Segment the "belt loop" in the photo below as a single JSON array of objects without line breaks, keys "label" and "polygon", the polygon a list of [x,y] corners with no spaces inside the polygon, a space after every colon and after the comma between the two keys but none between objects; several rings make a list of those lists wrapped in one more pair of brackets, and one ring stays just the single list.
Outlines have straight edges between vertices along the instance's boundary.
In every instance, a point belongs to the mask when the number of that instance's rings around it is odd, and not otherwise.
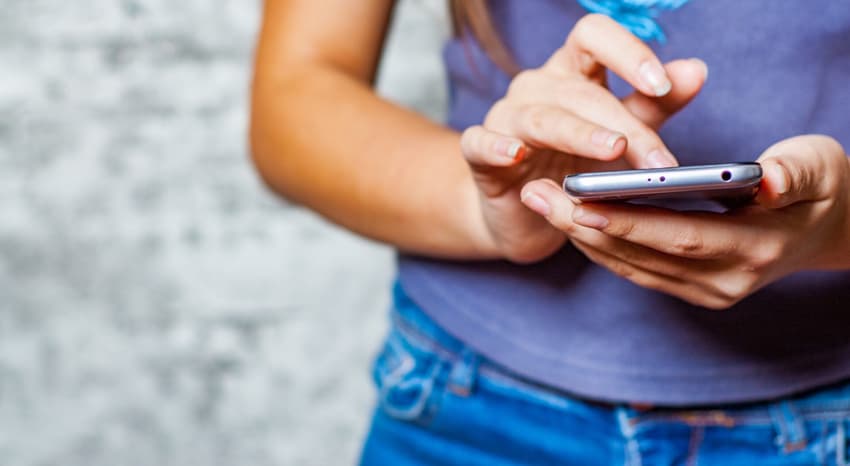
[{"label": "belt loop", "polygon": [[769,406],[769,411],[774,424],[778,432],[777,444],[782,447],[784,453],[790,453],[804,449],[807,445],[807,440],[803,420],[797,411],[793,403],[788,400],[784,400]]},{"label": "belt loop", "polygon": [[473,351],[467,347],[464,347],[459,354],[458,360],[453,365],[449,374],[447,388],[457,395],[465,397],[470,395],[474,387],[480,361],[480,357]]},{"label": "belt loop", "polygon": [[633,409],[625,406],[617,406],[614,411],[620,432],[625,441],[625,459],[624,464],[627,466],[642,466],[642,461],[639,444],[636,435],[636,425],[638,421],[638,416],[632,417]]}]

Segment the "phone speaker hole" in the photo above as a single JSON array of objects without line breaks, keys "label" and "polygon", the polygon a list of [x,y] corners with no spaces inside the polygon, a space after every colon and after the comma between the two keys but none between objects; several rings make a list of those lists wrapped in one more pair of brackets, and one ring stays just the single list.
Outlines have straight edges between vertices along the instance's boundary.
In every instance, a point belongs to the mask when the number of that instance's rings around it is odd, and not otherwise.
[{"label": "phone speaker hole", "polygon": [[722,180],[727,182],[731,180],[732,178],[732,174],[731,172],[727,170],[728,171],[723,171],[721,174],[721,178]]}]

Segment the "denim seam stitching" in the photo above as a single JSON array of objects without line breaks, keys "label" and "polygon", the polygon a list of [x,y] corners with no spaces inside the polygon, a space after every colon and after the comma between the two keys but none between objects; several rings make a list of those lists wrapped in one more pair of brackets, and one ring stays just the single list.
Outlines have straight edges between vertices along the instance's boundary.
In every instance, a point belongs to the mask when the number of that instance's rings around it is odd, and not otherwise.
[{"label": "denim seam stitching", "polygon": [[691,429],[691,435],[689,440],[687,457],[685,462],[686,466],[696,466],[697,462],[698,453],[703,441],[705,430],[705,426],[700,425]]},{"label": "denim seam stitching", "polygon": [[[688,424],[675,413],[646,413],[635,418],[635,423],[642,425],[655,425],[665,423],[677,423]],[[743,425],[769,425],[774,424],[773,419],[767,415],[740,414],[730,413],[727,412],[726,415],[733,420],[736,426]],[[813,413],[800,410],[799,416],[804,421],[829,421],[846,419],[850,414],[850,410],[844,410],[826,413]],[[722,427],[726,425],[721,422],[713,422],[707,421],[699,425],[705,426]]]},{"label": "denim seam stitching", "polygon": [[400,317],[393,316],[392,319],[398,330],[405,337],[418,349],[424,351],[430,351],[435,353],[449,362],[455,362],[459,359],[459,355],[445,347],[431,337],[415,328],[412,324],[410,324]]},{"label": "denim seam stitching", "polygon": [[[557,401],[561,397],[571,396],[556,389],[551,389],[531,384],[512,374],[487,362],[486,359],[478,362],[477,370],[478,376],[497,386],[522,391],[526,399],[531,402],[541,401],[547,406],[564,409],[565,404]],[[416,327],[397,315],[393,315],[392,319],[401,335],[410,340],[410,344],[414,345],[418,350],[434,352],[438,357],[451,364],[457,363],[462,360],[458,354],[446,348],[432,337],[420,331]]]}]

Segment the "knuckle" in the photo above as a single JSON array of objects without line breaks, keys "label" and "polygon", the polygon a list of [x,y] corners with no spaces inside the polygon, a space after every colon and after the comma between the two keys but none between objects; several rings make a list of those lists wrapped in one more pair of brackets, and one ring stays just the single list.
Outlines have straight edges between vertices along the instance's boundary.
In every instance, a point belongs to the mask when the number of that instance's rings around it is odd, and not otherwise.
[{"label": "knuckle", "polygon": [[689,228],[679,231],[673,238],[671,244],[671,248],[674,253],[679,255],[690,256],[698,255],[704,251],[704,241],[702,235],[694,229]]},{"label": "knuckle", "polygon": [[510,83],[506,95],[512,96],[525,94],[534,83],[537,71],[533,69],[526,69],[516,74]]},{"label": "knuckle", "polygon": [[598,13],[591,13],[584,16],[577,21],[573,29],[573,33],[580,37],[588,37],[584,34],[589,34],[594,32],[597,29],[611,23],[612,21],[608,16]]},{"label": "knuckle", "polygon": [[723,281],[716,286],[721,294],[722,300],[731,303],[738,302],[746,292],[746,287],[743,282],[735,279],[730,278]]},{"label": "knuckle", "polygon": [[496,101],[490,108],[485,118],[485,126],[491,128],[497,122],[505,120],[505,118],[510,112],[511,104],[505,97]]},{"label": "knuckle", "polygon": [[648,289],[663,292],[669,294],[673,291],[669,288],[669,283],[666,283],[661,279],[646,273],[639,273],[633,269],[630,275],[624,277],[639,286]]},{"label": "knuckle", "polygon": [[561,222],[557,224],[553,224],[556,228],[563,232],[566,235],[572,237],[575,233],[575,225],[571,222]]},{"label": "knuckle", "polygon": [[708,298],[699,300],[691,303],[707,308],[708,310],[719,311],[727,310],[732,307],[736,303],[732,301],[720,298]]},{"label": "knuckle", "polygon": [[783,242],[770,238],[765,238],[759,242],[757,246],[753,249],[753,253],[745,270],[747,272],[757,272],[768,268],[776,263],[785,253],[785,248]]},{"label": "knuckle", "polygon": [[523,107],[520,112],[520,119],[529,134],[534,136],[535,138],[539,138],[546,130],[549,113],[545,107],[537,105],[529,105]]},{"label": "knuckle", "polygon": [[[628,280],[636,282],[643,281],[641,277],[637,277],[637,272],[635,268],[622,261],[616,260],[609,264],[608,267],[611,272],[620,277]],[[649,286],[645,283],[638,283],[639,285],[644,286]]]},{"label": "knuckle", "polygon": [[754,289],[757,279],[756,274],[746,272],[721,277],[713,286],[719,294],[720,301],[724,302],[730,307],[739,302],[751,294]]},{"label": "knuckle", "polygon": [[634,236],[636,228],[636,224],[631,221],[624,220],[619,222],[613,222],[607,227],[606,232],[612,236],[628,239]]}]

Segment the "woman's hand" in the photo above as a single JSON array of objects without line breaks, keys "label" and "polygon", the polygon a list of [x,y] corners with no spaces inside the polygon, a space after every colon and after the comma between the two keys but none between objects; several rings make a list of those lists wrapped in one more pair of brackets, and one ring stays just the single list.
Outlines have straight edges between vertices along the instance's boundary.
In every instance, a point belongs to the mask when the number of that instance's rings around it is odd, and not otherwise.
[{"label": "woman's hand", "polygon": [[[516,262],[530,262],[542,259],[559,249],[566,241],[565,234],[520,203],[520,191],[528,181],[541,178],[560,179],[568,173],[618,168],[650,168],[676,165],[676,160],[657,135],[656,130],[667,118],[690,101],[700,89],[706,77],[706,65],[698,60],[679,60],[663,66],[648,46],[608,17],[601,15],[588,15],[578,22],[561,48],[540,68],[522,72],[513,80],[506,95],[491,108],[483,124],[465,130],[461,142],[464,155],[472,170],[486,228],[486,242],[500,255]],[[606,68],[617,74],[638,91],[621,101],[608,91],[606,84]],[[527,205],[545,207],[535,193],[528,193],[521,201]]]},{"label": "woman's hand", "polygon": [[535,181],[524,188],[540,197],[551,206],[546,218],[552,225],[568,234],[574,244],[593,261],[641,286],[661,291],[700,306],[715,309],[728,308],[764,286],[788,274],[807,269],[850,269],[850,160],[839,143],[831,138],[815,134],[785,140],[769,148],[759,159],[765,173],[756,204],[722,214],[699,212],[679,212],[640,206],[617,204],[575,204],[559,188],[546,181]]}]

